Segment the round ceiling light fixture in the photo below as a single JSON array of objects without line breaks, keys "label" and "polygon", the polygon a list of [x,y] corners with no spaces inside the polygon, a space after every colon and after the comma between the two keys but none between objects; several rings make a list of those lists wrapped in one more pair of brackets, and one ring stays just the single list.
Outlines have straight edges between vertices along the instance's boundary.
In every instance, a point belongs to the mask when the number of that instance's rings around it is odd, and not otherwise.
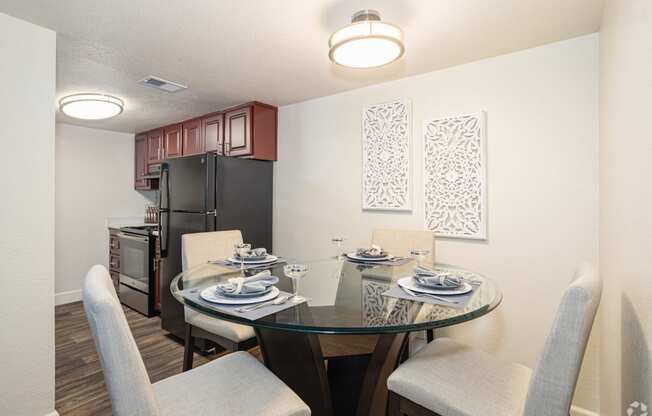
[{"label": "round ceiling light fixture", "polygon": [[111,95],[95,93],[80,93],[64,97],[59,100],[59,109],[68,116],[80,119],[93,120],[107,119],[119,115],[124,110],[124,101]]},{"label": "round ceiling light fixture", "polygon": [[332,61],[343,66],[354,68],[369,68],[382,66],[399,59],[404,53],[403,37],[402,30],[393,24],[382,22],[378,11],[372,10],[361,10],[353,15],[351,24],[333,33],[329,40],[329,56]]}]

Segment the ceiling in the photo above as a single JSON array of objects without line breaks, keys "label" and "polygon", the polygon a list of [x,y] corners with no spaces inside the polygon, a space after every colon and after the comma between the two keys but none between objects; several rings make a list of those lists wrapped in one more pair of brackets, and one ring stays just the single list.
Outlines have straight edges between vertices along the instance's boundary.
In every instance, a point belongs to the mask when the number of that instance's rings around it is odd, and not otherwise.
[{"label": "ceiling", "polygon": [[[116,118],[102,121],[81,122],[58,113],[58,120],[91,127],[130,132],[140,131],[252,100],[258,100],[276,105],[284,105],[528,48],[599,31],[603,0],[218,0],[0,0],[0,11],[57,31],[57,97],[79,92],[105,92],[121,97],[126,103],[124,113]],[[385,21],[397,24],[404,29],[406,53],[399,61],[377,69],[355,70],[336,66],[329,61],[327,41],[331,32],[349,23],[351,14],[362,8],[378,9]],[[170,94],[136,84],[149,74],[190,86],[187,91]]]}]

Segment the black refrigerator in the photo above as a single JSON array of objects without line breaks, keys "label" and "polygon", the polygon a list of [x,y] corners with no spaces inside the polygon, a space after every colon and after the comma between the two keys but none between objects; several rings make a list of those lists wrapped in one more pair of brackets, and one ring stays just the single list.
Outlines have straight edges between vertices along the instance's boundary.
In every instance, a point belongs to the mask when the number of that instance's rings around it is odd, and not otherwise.
[{"label": "black refrigerator", "polygon": [[272,224],[273,162],[217,156],[213,153],[169,159],[162,164],[159,191],[159,218],[162,265],[161,276],[161,317],[163,329],[181,338],[184,336],[184,318],[183,305],[171,295],[170,284],[174,277],[182,271],[181,248],[181,235],[189,233],[238,229],[242,232],[243,241],[255,247],[264,247],[272,253]]}]

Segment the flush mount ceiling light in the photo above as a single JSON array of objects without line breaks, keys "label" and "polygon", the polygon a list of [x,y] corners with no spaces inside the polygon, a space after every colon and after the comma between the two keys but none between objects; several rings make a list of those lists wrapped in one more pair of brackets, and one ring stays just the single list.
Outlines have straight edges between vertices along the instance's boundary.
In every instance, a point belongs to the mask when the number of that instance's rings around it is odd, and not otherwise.
[{"label": "flush mount ceiling light", "polygon": [[118,115],[123,112],[124,102],[120,99],[116,97],[104,94],[90,93],[81,93],[67,96],[59,100],[59,109],[65,114],[71,117],[89,120],[96,120],[110,118]]},{"label": "flush mount ceiling light", "polygon": [[404,54],[403,35],[401,29],[393,24],[381,22],[380,13],[374,10],[361,10],[353,15],[351,24],[333,33],[329,40],[329,56],[332,61],[343,66],[354,68],[369,68],[381,66],[393,62]]}]

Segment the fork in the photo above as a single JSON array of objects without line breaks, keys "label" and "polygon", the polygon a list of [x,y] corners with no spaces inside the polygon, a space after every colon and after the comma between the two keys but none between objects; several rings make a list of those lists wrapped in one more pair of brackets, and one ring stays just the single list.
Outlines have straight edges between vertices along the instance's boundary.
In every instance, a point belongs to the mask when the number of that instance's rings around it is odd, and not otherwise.
[{"label": "fork", "polygon": [[246,312],[250,312],[267,306],[277,305],[281,305],[285,303],[296,295],[284,295],[286,296],[281,296],[273,300],[265,302],[255,305],[247,307],[243,307],[236,309],[236,312],[242,313]]},{"label": "fork", "polygon": [[432,294],[423,293],[419,293],[401,286],[399,286],[403,291],[412,296],[417,297],[422,297],[429,298],[452,304],[458,304],[461,302],[459,301],[437,296]]}]

